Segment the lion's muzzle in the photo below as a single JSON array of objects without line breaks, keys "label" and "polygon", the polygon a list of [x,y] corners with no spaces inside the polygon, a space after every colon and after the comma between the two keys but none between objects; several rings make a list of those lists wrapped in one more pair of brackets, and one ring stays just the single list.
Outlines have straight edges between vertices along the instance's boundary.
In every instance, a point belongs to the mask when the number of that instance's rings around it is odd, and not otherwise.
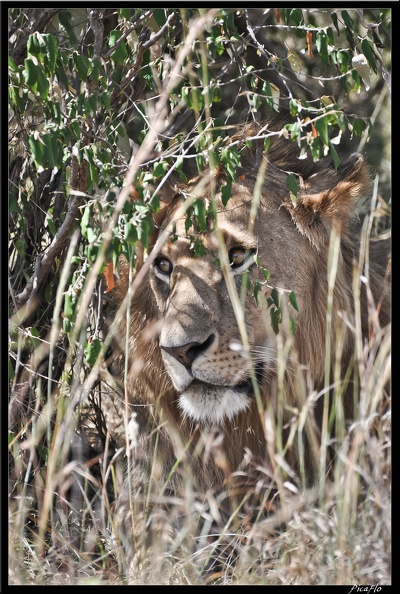
[{"label": "lion's muzzle", "polygon": [[162,349],[177,359],[189,372],[193,363],[198,357],[205,353],[215,340],[215,335],[211,334],[204,342],[190,342],[181,346],[171,347],[160,345]]}]

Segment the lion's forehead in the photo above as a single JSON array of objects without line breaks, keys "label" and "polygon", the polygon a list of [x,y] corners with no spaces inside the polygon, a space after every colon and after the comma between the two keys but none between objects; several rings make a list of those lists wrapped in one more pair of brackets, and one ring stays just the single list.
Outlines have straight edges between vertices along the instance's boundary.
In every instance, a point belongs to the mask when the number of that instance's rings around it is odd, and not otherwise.
[{"label": "lion's forehead", "polygon": [[[224,209],[217,212],[216,225],[209,225],[205,231],[200,233],[192,227],[187,228],[186,216],[175,221],[174,232],[170,237],[164,248],[172,257],[181,255],[192,257],[194,253],[193,246],[195,238],[199,238],[207,253],[217,255],[220,248],[221,237],[224,242],[228,250],[237,246],[241,246],[250,250],[258,247],[258,239],[255,232],[250,230],[250,209],[248,204],[241,204],[242,207]],[[220,231],[221,235],[219,237],[216,229]]]}]

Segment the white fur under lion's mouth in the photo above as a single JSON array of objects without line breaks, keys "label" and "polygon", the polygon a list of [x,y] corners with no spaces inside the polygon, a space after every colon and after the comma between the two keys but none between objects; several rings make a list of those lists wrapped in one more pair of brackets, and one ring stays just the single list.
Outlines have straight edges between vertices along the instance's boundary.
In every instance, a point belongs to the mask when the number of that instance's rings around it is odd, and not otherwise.
[{"label": "white fur under lion's mouth", "polygon": [[210,425],[219,425],[226,420],[232,420],[238,413],[247,409],[251,401],[251,385],[248,380],[236,386],[218,386],[205,383],[195,379],[190,385],[179,397],[179,405],[185,416],[195,421],[200,421]]}]

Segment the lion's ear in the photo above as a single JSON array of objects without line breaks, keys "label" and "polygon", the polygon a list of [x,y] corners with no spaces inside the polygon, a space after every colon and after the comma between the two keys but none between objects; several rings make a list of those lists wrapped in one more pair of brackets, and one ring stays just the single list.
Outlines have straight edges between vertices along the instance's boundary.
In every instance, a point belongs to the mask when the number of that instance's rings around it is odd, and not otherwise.
[{"label": "lion's ear", "polygon": [[[354,208],[355,204],[364,193],[369,183],[368,170],[361,155],[353,155],[335,171],[329,170],[325,172],[323,170],[318,173],[318,185],[323,185],[324,189],[313,193],[299,194],[296,204],[285,202],[281,205],[289,212],[293,221],[300,232],[307,237],[312,244],[318,248],[329,240],[329,235],[332,224],[336,226],[339,232],[344,233]],[[309,190],[313,189],[312,179],[309,179]]]}]

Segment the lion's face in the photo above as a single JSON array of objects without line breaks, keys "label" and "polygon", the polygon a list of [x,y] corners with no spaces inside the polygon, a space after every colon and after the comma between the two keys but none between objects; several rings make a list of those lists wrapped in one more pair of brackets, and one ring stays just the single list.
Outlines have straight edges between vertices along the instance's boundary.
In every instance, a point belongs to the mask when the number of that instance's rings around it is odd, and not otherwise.
[{"label": "lion's face", "polygon": [[[128,364],[125,393],[138,421],[143,452],[156,443],[164,485],[181,474],[175,472],[177,460],[186,460],[200,488],[248,493],[250,484],[264,497],[266,484],[271,494],[274,439],[279,440],[276,452],[284,451],[285,464],[305,474],[307,483],[312,484],[320,466],[318,451],[318,427],[322,421],[328,352],[333,381],[337,382],[338,362],[343,370],[343,414],[351,419],[354,402],[354,387],[347,379],[353,362],[355,314],[353,295],[354,263],[359,257],[360,224],[353,216],[356,204],[368,184],[368,175],[361,157],[352,157],[335,169],[327,163],[309,166],[299,159],[287,165],[285,151],[275,153],[270,146],[264,180],[258,195],[255,186],[260,164],[245,163],[225,207],[217,190],[215,195],[217,215],[200,233],[189,225],[182,208],[187,204],[182,195],[195,196],[209,206],[208,174],[193,178],[184,186],[176,184],[159,194],[160,207],[154,215],[155,228],[149,242],[149,254],[133,280],[129,316],[116,312],[119,331],[115,339],[115,373],[122,375]],[[380,241],[370,252],[370,288],[376,303],[380,304],[381,324],[388,324],[390,317],[389,299],[385,297],[386,258],[377,254],[383,247]],[[129,285],[130,265],[122,259],[111,299],[115,308],[125,303]],[[271,309],[280,293],[283,319],[277,335],[271,321]],[[298,200],[290,196],[286,176],[292,166],[298,173]],[[327,289],[332,244],[337,256],[333,295]],[[367,336],[369,325],[366,292],[361,304],[361,327]],[[196,239],[201,239],[204,254],[196,257],[192,248]],[[288,297],[294,291],[301,314],[297,315]],[[226,177],[213,178],[212,186],[226,183]],[[260,299],[256,304],[253,287],[261,286]],[[289,313],[297,317],[294,337]],[[328,302],[331,327],[327,335]],[[301,443],[294,436],[298,426]]]},{"label": "lion's face", "polygon": [[[296,291],[299,297],[307,293],[307,270],[301,278],[295,274],[296,267],[307,265],[294,256],[288,266],[284,237],[295,230],[286,213],[267,209],[261,206],[252,230],[250,225],[251,191],[243,186],[236,186],[228,207],[224,208],[217,195],[218,214],[217,221],[218,231],[225,245],[229,260],[228,274],[234,282],[238,297],[245,304],[235,313],[220,261],[221,257],[218,237],[215,229],[200,235],[206,254],[195,258],[189,237],[194,229],[185,230],[185,218],[176,221],[176,239],[165,244],[155,259],[151,269],[151,284],[162,318],[159,343],[166,370],[179,396],[179,407],[187,418],[210,425],[222,424],[248,408],[254,396],[253,381],[264,382],[274,364],[275,342],[276,338],[271,326],[269,312],[257,305],[250,291],[243,291],[242,279],[245,272],[253,284],[256,279],[262,280],[254,255],[271,274],[271,280],[278,288]],[[237,319],[243,310],[245,337],[249,344],[251,357],[247,356]],[[262,287],[268,295],[271,285]],[[300,236],[298,240],[301,244],[304,239]],[[276,231],[279,227],[279,238]]]}]

